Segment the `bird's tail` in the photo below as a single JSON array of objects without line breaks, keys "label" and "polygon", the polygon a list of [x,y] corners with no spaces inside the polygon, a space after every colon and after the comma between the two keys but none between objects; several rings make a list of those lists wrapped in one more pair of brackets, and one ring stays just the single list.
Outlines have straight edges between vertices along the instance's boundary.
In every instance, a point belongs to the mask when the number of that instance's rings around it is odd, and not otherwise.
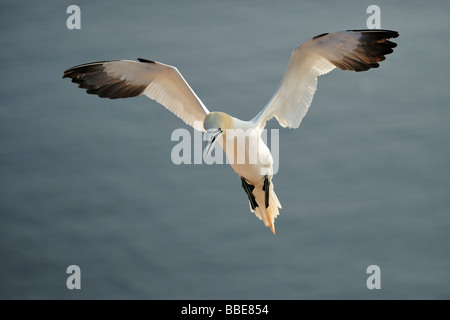
[{"label": "bird's tail", "polygon": [[268,191],[269,197],[268,205],[266,208],[266,193],[261,187],[256,187],[253,191],[255,198],[256,202],[258,205],[253,211],[250,205],[250,210],[255,213],[258,218],[263,221],[266,227],[270,227],[271,231],[275,234],[275,228],[274,223],[275,219],[279,214],[279,208],[281,209],[282,207],[274,191],[273,183],[270,183],[269,188],[269,193]]}]

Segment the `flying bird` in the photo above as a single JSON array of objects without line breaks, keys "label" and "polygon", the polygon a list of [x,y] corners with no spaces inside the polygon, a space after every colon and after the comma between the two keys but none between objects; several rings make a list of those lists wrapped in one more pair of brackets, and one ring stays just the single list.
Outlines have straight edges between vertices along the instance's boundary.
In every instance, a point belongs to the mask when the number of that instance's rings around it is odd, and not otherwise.
[{"label": "flying bird", "polygon": [[[273,160],[270,151],[261,138],[261,134],[268,120],[276,118],[282,127],[298,128],[310,105],[317,86],[317,78],[337,68],[342,70],[363,71],[379,67],[379,62],[385,60],[385,55],[392,53],[397,44],[388,40],[399,36],[398,32],[389,30],[372,29],[370,30],[348,30],[321,34],[298,46],[293,52],[284,75],[277,89],[265,107],[251,120],[243,121],[222,112],[210,112],[186,81],[176,67],[155,61],[140,58],[136,61],[126,60],[100,61],[75,66],[64,71],[63,78],[70,78],[89,94],[95,94],[100,97],[113,99],[133,97],[143,95],[155,100],[195,129],[209,134],[211,140],[208,149],[208,153],[217,141],[226,153],[232,167],[241,180],[241,184],[248,197],[250,210],[275,234],[274,220],[278,216],[281,205],[274,191],[273,178]],[[237,144],[243,133],[252,143]],[[238,155],[244,155],[239,162]],[[249,161],[253,156],[256,161]]]}]

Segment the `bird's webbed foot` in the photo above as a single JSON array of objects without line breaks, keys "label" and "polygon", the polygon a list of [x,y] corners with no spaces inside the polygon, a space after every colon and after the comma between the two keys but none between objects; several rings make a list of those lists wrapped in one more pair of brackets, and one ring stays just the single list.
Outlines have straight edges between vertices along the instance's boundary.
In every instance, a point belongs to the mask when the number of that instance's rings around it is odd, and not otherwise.
[{"label": "bird's webbed foot", "polygon": [[256,207],[258,207],[255,197],[252,192],[254,189],[256,187],[248,183],[244,177],[241,177],[242,186],[248,197],[252,210],[255,210]]},{"label": "bird's webbed foot", "polygon": [[270,182],[266,174],[264,181],[264,183],[262,189],[264,192],[265,190],[265,206],[267,209],[269,205],[269,201],[270,193],[269,195],[270,189]]}]

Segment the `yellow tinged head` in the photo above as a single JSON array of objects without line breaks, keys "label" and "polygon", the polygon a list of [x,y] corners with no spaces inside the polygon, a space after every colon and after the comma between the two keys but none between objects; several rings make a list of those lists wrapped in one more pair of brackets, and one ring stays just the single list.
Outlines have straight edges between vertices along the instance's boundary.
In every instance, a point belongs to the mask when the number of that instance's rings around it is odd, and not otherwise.
[{"label": "yellow tinged head", "polygon": [[220,129],[223,131],[227,129],[234,129],[232,117],[225,113],[221,112],[210,112],[205,118],[204,122],[204,126],[205,130],[214,129]]}]

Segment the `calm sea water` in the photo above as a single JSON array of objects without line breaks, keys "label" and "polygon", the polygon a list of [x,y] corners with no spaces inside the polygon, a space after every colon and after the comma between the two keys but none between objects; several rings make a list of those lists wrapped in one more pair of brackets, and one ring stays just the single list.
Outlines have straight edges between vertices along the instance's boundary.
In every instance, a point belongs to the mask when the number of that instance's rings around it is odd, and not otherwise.
[{"label": "calm sea water", "polygon": [[[273,93],[283,73],[293,48],[315,35],[336,30],[366,28],[368,1],[347,1],[323,3],[318,1],[139,1],[77,2],[81,9],[81,30],[68,30],[66,25],[68,1],[25,2],[1,1],[0,6],[1,71],[0,146],[0,299],[413,299],[450,299],[450,202],[448,53],[450,49],[448,1],[421,2],[413,0],[404,5],[379,0],[382,28],[399,30],[398,47],[378,69],[363,73],[336,71],[321,78],[311,109],[298,130],[280,129],[280,170],[273,180],[283,208],[276,222],[276,237],[248,210],[248,200],[231,168],[224,165],[174,165],[171,161],[171,132],[178,127],[192,130],[158,104],[144,97],[112,101],[89,95],[61,77],[67,67],[97,60],[148,58],[176,65],[209,109],[225,111],[246,121],[256,115]],[[67,266],[78,265],[81,270],[81,290],[67,290]],[[367,266],[378,265],[381,270],[381,290],[367,290]],[[280,128],[274,120],[268,127]]]}]

